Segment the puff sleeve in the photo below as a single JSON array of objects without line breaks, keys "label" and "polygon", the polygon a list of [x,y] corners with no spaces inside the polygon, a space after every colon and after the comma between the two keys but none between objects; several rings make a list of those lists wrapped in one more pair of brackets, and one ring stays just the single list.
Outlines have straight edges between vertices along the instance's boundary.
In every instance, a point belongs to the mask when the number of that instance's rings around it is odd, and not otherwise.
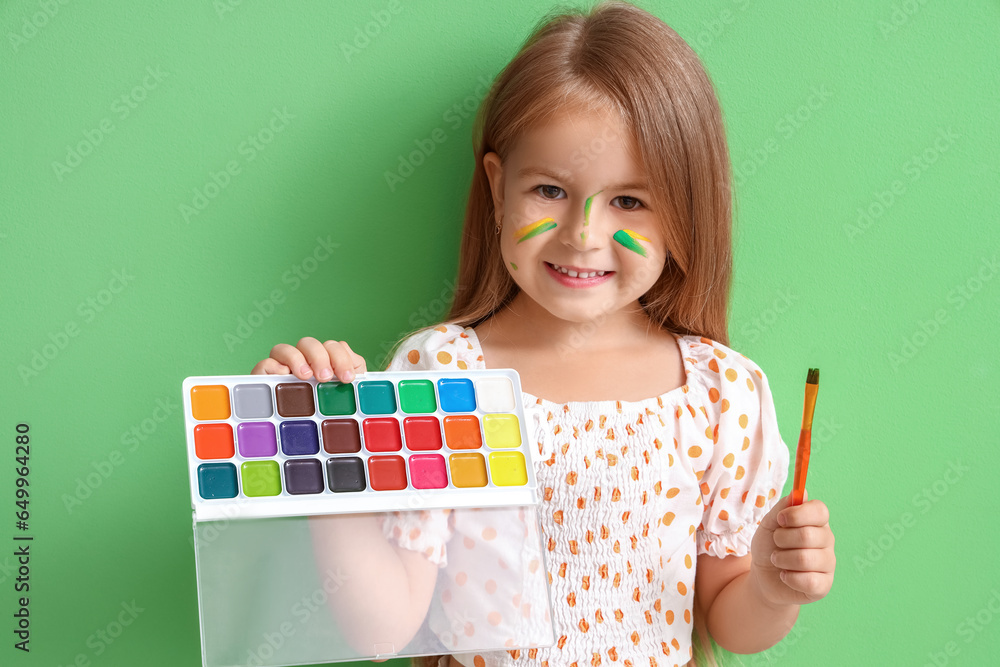
[{"label": "puff sleeve", "polygon": [[431,371],[481,369],[485,367],[481,351],[462,326],[451,324],[441,324],[415,332],[401,343],[386,370],[391,371],[414,371],[418,370]]},{"label": "puff sleeve", "polygon": [[[473,346],[463,328],[459,326],[442,324],[418,331],[402,341],[386,370],[393,371],[464,370],[476,365],[482,367],[482,358]],[[403,548],[423,553],[430,561],[441,567],[447,566],[447,543],[454,532],[452,511],[448,509],[386,512],[381,518],[382,530],[386,538]]]},{"label": "puff sleeve", "polygon": [[774,404],[767,378],[758,365],[741,354],[712,340],[714,364],[710,364],[707,411],[710,431],[705,434],[712,439],[711,456],[700,483],[704,511],[701,524],[697,531],[698,553],[721,557],[730,555],[743,556],[749,554],[752,538],[760,522],[779,499],[788,474],[789,451],[779,432]]}]

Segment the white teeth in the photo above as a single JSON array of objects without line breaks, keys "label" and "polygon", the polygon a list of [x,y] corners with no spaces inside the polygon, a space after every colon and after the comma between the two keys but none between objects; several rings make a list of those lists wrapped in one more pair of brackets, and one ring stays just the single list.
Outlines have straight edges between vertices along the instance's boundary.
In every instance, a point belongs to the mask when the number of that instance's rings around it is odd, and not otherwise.
[{"label": "white teeth", "polygon": [[584,272],[578,272],[564,268],[558,265],[552,264],[553,268],[559,272],[568,275],[569,277],[585,279],[605,275],[606,271]]}]

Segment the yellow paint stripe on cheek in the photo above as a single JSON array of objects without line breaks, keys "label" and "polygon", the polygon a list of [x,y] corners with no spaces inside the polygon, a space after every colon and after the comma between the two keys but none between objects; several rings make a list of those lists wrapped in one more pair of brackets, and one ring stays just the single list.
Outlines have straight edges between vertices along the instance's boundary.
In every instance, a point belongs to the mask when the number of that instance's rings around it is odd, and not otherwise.
[{"label": "yellow paint stripe on cheek", "polygon": [[548,217],[525,226],[515,232],[514,237],[518,243],[555,228],[557,226],[552,217]]}]

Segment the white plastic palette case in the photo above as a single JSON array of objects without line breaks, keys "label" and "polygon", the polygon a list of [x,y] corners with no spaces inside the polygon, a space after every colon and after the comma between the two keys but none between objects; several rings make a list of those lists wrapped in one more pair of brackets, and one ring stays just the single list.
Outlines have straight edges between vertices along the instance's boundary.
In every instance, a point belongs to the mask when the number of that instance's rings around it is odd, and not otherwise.
[{"label": "white plastic palette case", "polygon": [[395,614],[407,596],[396,578],[368,560],[361,544],[353,544],[355,532],[343,534],[343,547],[327,552],[319,548],[322,530],[337,530],[336,525],[324,526],[322,521],[344,519],[377,522],[394,518],[392,513],[314,517],[292,517],[196,522],[194,527],[204,667],[255,667],[310,664],[355,660],[551,646],[555,639],[550,619],[547,575],[539,535],[535,506],[453,510],[455,524],[499,526],[505,533],[490,541],[479,538],[474,549],[466,549],[464,535],[453,534],[446,547],[448,563],[433,574],[436,579],[424,619],[412,637],[401,637]]},{"label": "white plastic palette case", "polygon": [[[483,652],[550,646],[555,640],[525,411],[516,372],[509,370],[429,373],[367,373],[349,384],[304,382],[290,376],[208,376],[187,378],[183,384],[194,526],[194,540],[204,667],[269,667],[466,652]],[[409,607],[409,584],[401,563],[418,556],[427,588],[406,619],[401,616]],[[422,529],[427,533],[418,545],[442,565],[431,567],[418,552],[398,546],[392,538],[404,531],[412,540]],[[354,475],[344,475],[340,462],[355,458]],[[525,457],[524,470],[518,468],[516,455]],[[440,431],[438,439],[430,432],[435,421]]]}]

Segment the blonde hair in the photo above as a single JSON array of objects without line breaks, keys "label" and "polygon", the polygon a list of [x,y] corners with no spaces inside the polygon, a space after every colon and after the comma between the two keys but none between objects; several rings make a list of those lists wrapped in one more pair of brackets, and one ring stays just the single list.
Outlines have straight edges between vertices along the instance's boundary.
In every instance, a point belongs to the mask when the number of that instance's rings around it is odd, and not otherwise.
[{"label": "blonde hair", "polygon": [[[473,129],[474,171],[466,209],[454,300],[445,321],[462,326],[475,326],[489,319],[515,297],[519,289],[502,262],[493,200],[483,161],[484,154],[495,151],[503,162],[526,130],[541,124],[557,109],[612,109],[634,139],[651,194],[651,209],[659,213],[669,255],[659,279],[639,301],[652,322],[673,333],[705,336],[728,345],[728,307],[732,267],[732,218],[731,169],[721,109],[710,78],[693,49],[672,29],[651,13],[626,2],[609,0],[584,10],[558,6],[541,20],[508,65],[497,76],[478,111]],[[694,648],[690,666],[716,666],[714,642],[707,631],[703,611],[694,608]],[[418,667],[437,667],[437,655],[412,660]]]}]

